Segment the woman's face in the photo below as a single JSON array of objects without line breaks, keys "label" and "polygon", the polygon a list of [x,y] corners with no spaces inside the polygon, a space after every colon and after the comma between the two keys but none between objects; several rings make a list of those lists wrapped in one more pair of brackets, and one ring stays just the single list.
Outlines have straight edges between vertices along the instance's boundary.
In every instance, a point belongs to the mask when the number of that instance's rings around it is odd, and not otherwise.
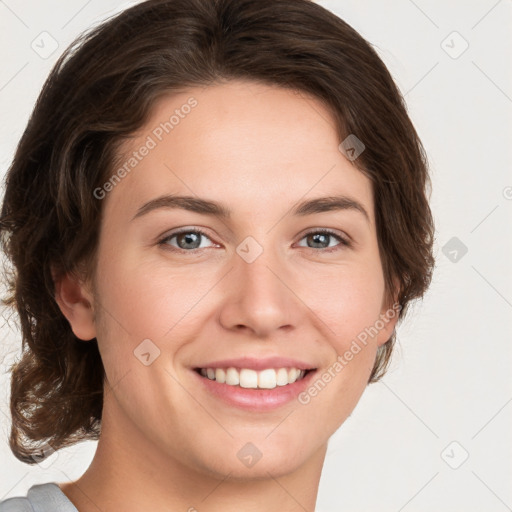
[{"label": "woman's face", "polygon": [[[342,153],[332,117],[321,102],[305,95],[253,83],[234,81],[160,99],[145,127],[129,142],[109,184],[94,193],[104,202],[93,303],[93,325],[110,388],[105,394],[104,434],[121,446],[159,462],[173,460],[195,471],[237,478],[252,478],[284,475],[323,455],[328,439],[353,411],[369,379],[378,346],[389,340],[395,321],[378,322],[391,306],[384,303],[384,282],[377,242],[371,183]],[[198,369],[219,368],[218,382],[200,375]],[[338,197],[338,207],[325,207],[326,202],[307,205],[309,201]],[[315,370],[293,384],[294,368]],[[240,377],[243,387],[222,383],[224,370],[233,385]],[[361,334],[377,323],[369,336]],[[256,383],[269,387],[254,390]],[[192,199],[175,202],[182,195]],[[221,217],[220,208],[231,213]]]}]

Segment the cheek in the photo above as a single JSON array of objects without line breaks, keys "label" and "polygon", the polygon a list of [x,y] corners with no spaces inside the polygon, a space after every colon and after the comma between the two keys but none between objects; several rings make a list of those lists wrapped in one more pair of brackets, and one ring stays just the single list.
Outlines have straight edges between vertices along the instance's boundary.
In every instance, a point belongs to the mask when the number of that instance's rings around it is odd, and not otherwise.
[{"label": "cheek", "polygon": [[[157,254],[150,257],[142,257],[140,253],[127,247],[122,248],[122,240],[118,240],[100,255],[98,266],[98,284],[101,309],[109,331],[108,338],[117,342],[109,344],[108,351],[127,351],[129,356],[143,340],[150,339],[163,350],[172,338],[189,339],[213,315],[218,304],[227,304],[230,290],[238,290],[237,283],[231,282],[222,266],[193,263],[186,264],[166,261],[165,256]],[[307,262],[292,262],[289,268],[288,281],[293,292],[290,300],[296,301],[296,307],[305,312],[306,324],[314,324],[321,336],[338,355],[349,349],[352,341],[366,328],[374,324],[379,317],[384,289],[384,282],[377,251],[368,251],[340,263],[311,264],[309,272]],[[111,247],[118,247],[117,251],[111,251]]]},{"label": "cheek", "polygon": [[348,265],[338,269],[331,269],[327,272],[315,276],[315,286],[308,292],[304,291],[305,301],[327,326],[325,332],[334,348],[338,351],[345,350],[347,345],[363,331],[374,324],[379,319],[384,291],[384,279],[379,264],[370,262],[366,265]]},{"label": "cheek", "polygon": [[114,263],[105,261],[98,278],[102,305],[111,315],[111,320],[115,319],[118,325],[113,327],[121,327],[134,341],[149,338],[156,341],[168,336],[176,326],[186,324],[195,314],[194,308],[216,282],[217,276],[201,275],[206,273],[196,271],[194,266],[174,267],[161,261],[157,262],[146,261],[142,258],[131,257],[129,251]]}]

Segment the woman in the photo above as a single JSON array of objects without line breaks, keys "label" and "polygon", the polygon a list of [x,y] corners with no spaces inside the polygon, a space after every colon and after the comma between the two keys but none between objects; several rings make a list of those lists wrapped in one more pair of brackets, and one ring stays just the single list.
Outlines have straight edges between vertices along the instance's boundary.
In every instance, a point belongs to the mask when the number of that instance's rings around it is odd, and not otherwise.
[{"label": "woman", "polygon": [[7,303],[16,308],[21,320],[24,351],[21,361],[12,367],[10,447],[17,458],[31,465],[61,448],[86,439],[100,439],[92,464],[78,481],[33,486],[26,497],[3,501],[0,510],[25,510],[26,504],[51,510],[314,510],[328,440],[350,415],[367,385],[383,377],[392,353],[395,327],[412,300],[422,297],[431,280],[433,223],[426,194],[429,179],[425,154],[399,92],[384,64],[366,41],[337,16],[309,0],[148,0],[103,23],[76,42],[60,59],[46,82],[8,173],[1,219],[2,245],[13,266]]}]

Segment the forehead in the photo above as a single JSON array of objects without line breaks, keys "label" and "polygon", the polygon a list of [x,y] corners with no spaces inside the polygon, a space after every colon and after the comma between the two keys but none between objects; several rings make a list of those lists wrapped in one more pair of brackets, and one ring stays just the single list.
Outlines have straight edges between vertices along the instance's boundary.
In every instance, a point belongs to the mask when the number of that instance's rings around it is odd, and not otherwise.
[{"label": "forehead", "polygon": [[292,205],[303,198],[342,194],[358,198],[373,219],[372,189],[369,180],[345,158],[339,149],[340,142],[334,119],[329,110],[320,100],[301,92],[246,81],[232,81],[225,84],[191,88],[183,92],[162,97],[154,105],[148,121],[122,148],[116,169],[124,165],[128,172],[109,194],[107,203],[114,203],[118,206],[135,209],[143,202],[167,193],[195,195],[226,203],[236,213],[254,213],[255,208],[275,211]]}]

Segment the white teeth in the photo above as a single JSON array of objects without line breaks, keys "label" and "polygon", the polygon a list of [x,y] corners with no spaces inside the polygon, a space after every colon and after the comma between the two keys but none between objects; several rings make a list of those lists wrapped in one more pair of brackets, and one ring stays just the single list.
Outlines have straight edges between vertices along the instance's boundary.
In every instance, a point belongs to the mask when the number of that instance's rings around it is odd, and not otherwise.
[{"label": "white teeth", "polygon": [[259,372],[251,369],[241,369],[239,372],[235,367],[230,367],[225,370],[221,368],[203,368],[199,371],[201,375],[217,382],[233,386],[239,386],[243,388],[260,389],[273,389],[277,386],[284,386],[292,383],[304,377],[306,371],[295,368],[266,369]]},{"label": "white teeth", "polygon": [[275,388],[277,384],[276,371],[273,369],[266,369],[258,373],[258,387],[261,388],[271,389]]},{"label": "white teeth", "polygon": [[288,372],[286,368],[281,368],[277,371],[276,378],[276,384],[279,386],[287,385],[288,383]]},{"label": "white teeth", "polygon": [[231,367],[227,369],[226,374],[226,379],[225,384],[234,386],[239,385],[240,381],[240,377],[238,371],[234,368],[231,368]]},{"label": "white teeth", "polygon": [[242,369],[240,372],[240,386],[246,388],[258,388],[258,374],[256,371],[249,369]]},{"label": "white teeth", "polygon": [[220,368],[215,370],[215,380],[220,383],[225,383],[226,381],[226,373],[222,368],[221,370]]},{"label": "white teeth", "polygon": [[288,382],[291,383],[295,382],[297,379],[300,372],[300,371],[295,368],[292,368],[288,370]]}]

